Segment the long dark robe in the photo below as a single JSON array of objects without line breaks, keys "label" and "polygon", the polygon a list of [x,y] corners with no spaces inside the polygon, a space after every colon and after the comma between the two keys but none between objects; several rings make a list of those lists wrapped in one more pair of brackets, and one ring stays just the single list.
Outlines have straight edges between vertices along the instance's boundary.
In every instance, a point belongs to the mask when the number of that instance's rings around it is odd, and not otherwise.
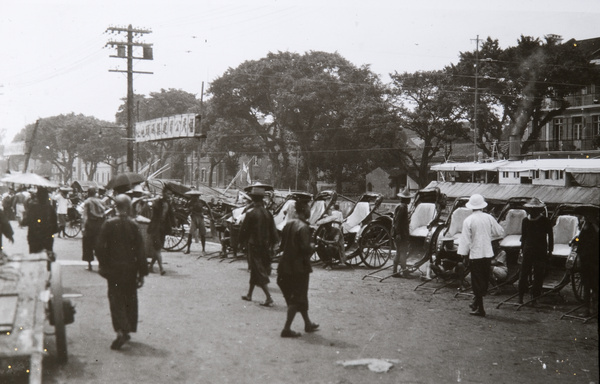
[{"label": "long dark robe", "polygon": [[27,237],[29,246],[29,253],[38,253],[45,250],[49,251],[53,251],[54,234],[58,232],[57,216],[55,211],[48,201],[40,202],[36,199],[31,199],[27,206],[23,225],[28,226],[28,233]]},{"label": "long dark robe", "polygon": [[108,219],[101,228],[96,247],[96,253],[100,266],[100,274],[108,280],[108,296],[113,327],[116,332],[136,332],[138,319],[137,282],[138,276],[144,276],[148,274],[147,264],[143,247],[141,234],[135,221],[124,215]]}]

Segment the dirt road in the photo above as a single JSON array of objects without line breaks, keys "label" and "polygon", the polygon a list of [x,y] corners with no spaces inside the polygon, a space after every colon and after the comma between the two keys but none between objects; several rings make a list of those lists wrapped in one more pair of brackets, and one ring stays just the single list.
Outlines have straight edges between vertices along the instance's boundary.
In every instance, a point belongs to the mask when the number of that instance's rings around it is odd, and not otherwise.
[{"label": "dirt road", "polygon": [[[63,284],[68,292],[81,293],[82,297],[73,299],[76,305],[75,323],[67,326],[69,362],[61,367],[53,359],[54,340],[50,334],[46,337],[49,354],[44,360],[44,383],[339,383],[598,383],[598,325],[559,319],[561,314],[575,306],[569,286],[562,290],[563,298],[535,308],[525,308],[517,312],[513,307],[494,308],[505,296],[486,296],[487,318],[469,316],[468,298],[454,298],[455,288],[447,288],[436,293],[414,289],[419,283],[418,277],[380,281],[360,279],[367,272],[363,268],[327,271],[317,267],[311,277],[310,314],[321,326],[320,331],[297,339],[283,339],[279,337],[285,318],[285,304],[273,277],[271,286],[276,304],[272,309],[259,306],[263,292],[255,292],[254,302],[248,303],[239,298],[246,292],[249,275],[243,260],[231,263],[199,256],[199,244],[193,244],[191,255],[165,253],[166,276],[151,274],[139,292],[140,320],[138,331],[120,352],[109,349],[114,336],[110,321],[105,281],[96,273],[86,271],[80,262],[81,239],[57,239],[55,249],[63,266]],[[374,373],[364,366],[344,367],[337,362],[363,358],[392,359],[395,365],[386,373]],[[17,230],[17,244],[5,246],[8,253],[27,250],[24,230]],[[292,328],[303,332],[302,319],[298,316]],[[9,375],[3,375],[0,382],[20,381]],[[220,247],[210,243],[207,251],[214,252]]]}]

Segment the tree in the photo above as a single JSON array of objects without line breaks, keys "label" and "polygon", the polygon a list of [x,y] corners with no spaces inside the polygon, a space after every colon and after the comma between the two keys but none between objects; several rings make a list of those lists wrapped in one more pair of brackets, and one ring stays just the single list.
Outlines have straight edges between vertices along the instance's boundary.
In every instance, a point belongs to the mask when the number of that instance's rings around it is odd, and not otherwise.
[{"label": "tree", "polygon": [[[400,162],[406,164],[406,168],[413,179],[417,181],[420,187],[424,187],[428,181],[428,174],[430,161],[439,151],[443,149],[446,143],[453,140],[463,134],[462,122],[465,117],[464,112],[450,86],[451,79],[445,71],[428,71],[412,73],[395,73],[391,75],[392,81],[391,92],[398,109],[398,113],[402,121],[402,127],[413,132],[423,141],[422,150],[412,151],[398,144],[396,154]],[[404,137],[399,135],[396,139],[401,139]]]},{"label": "tree", "polygon": [[[340,184],[344,173],[365,164],[367,149],[373,147],[375,140],[370,134],[373,127],[381,123],[382,118],[393,118],[385,104],[384,88],[377,77],[366,67],[358,68],[336,53],[310,52],[303,55],[287,52],[280,52],[256,61],[247,61],[237,68],[228,70],[224,75],[213,82],[209,88],[216,114],[247,129],[248,137],[255,136],[261,141],[265,155],[269,157],[273,167],[273,181],[276,186],[282,185],[285,175],[289,175],[292,153],[308,179],[308,189],[315,193],[318,171],[331,174]],[[347,152],[349,147],[354,152]]]},{"label": "tree", "polygon": [[[570,106],[566,97],[589,84],[597,84],[600,80],[600,72],[573,40],[562,45],[559,37],[551,35],[542,40],[527,36],[521,36],[516,45],[503,50],[499,48],[497,40],[486,39],[477,58],[476,52],[461,53],[460,63],[452,69],[456,81],[464,86],[474,87],[475,69],[477,64],[482,97],[480,101],[478,113],[478,125],[481,121],[480,137],[491,132],[494,139],[505,139],[510,135],[515,135],[523,139],[521,147],[521,154],[527,153],[539,138],[543,126]],[[484,119],[480,118],[481,111],[485,112]],[[551,99],[553,103],[552,109],[548,103]],[[480,147],[485,148],[480,140]]]}]

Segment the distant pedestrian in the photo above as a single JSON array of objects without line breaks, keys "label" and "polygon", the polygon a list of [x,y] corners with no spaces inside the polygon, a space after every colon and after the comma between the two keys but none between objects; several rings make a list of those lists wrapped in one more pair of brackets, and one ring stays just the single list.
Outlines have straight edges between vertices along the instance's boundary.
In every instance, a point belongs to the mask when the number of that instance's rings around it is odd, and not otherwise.
[{"label": "distant pedestrian", "polygon": [[248,293],[241,298],[244,300],[251,301],[255,286],[259,286],[266,295],[266,301],[260,305],[271,307],[274,303],[268,288],[268,285],[270,281],[269,277],[271,273],[271,260],[274,246],[277,242],[278,237],[274,219],[272,214],[264,207],[263,199],[268,188],[272,189],[272,187],[264,185],[250,187],[248,194],[252,200],[252,207],[246,212],[240,228],[239,242],[246,245],[250,273],[250,277]]},{"label": "distant pedestrian", "polygon": [[[409,227],[408,206],[413,196],[406,187],[406,189],[396,195],[400,198],[400,202],[396,207],[393,216],[393,233],[396,250],[396,254],[393,261],[393,277],[405,277],[410,273],[407,269],[407,262],[410,251],[410,240]],[[398,265],[400,265],[401,271],[398,273]]]},{"label": "distant pedestrian", "polygon": [[186,195],[190,196],[190,215],[191,223],[186,246],[188,247],[184,253],[189,255],[192,241],[192,238],[200,237],[203,256],[206,252],[205,250],[206,240],[206,231],[204,213],[205,207],[206,209],[212,224],[214,221],[213,213],[210,205],[200,198],[201,193],[197,191],[193,190],[186,192]]},{"label": "distant pedestrian", "polygon": [[9,188],[8,192],[4,197],[2,201],[3,210],[6,217],[9,221],[15,220],[15,213],[13,207],[14,205],[15,193],[13,188]]},{"label": "distant pedestrian", "polygon": [[88,262],[87,270],[92,271],[93,269],[91,264],[94,259],[94,250],[98,235],[104,221],[105,208],[101,200],[96,195],[96,189],[91,186],[88,190],[88,198],[84,201],[83,208],[82,222],[83,228],[82,251],[82,260]]},{"label": "distant pedestrian", "polygon": [[2,234],[12,243],[14,243],[14,237],[13,239],[14,232],[4,211],[0,210],[0,259],[2,258],[3,248],[3,243]]},{"label": "distant pedestrian", "polygon": [[483,196],[477,194],[473,194],[465,206],[473,211],[463,222],[462,236],[457,253],[465,258],[468,256],[469,265],[471,270],[471,279],[474,298],[470,306],[472,310],[471,315],[484,317],[486,313],[484,309],[483,296],[487,293],[490,276],[491,262],[494,256],[494,252],[492,244],[492,240],[500,238],[504,236],[504,231],[495,218],[482,211],[488,205]]},{"label": "distant pedestrian", "polygon": [[51,200],[47,189],[42,187],[38,187],[36,195],[29,200],[25,213],[25,217],[23,221],[23,225],[28,227],[28,233],[27,237],[29,246],[29,253],[38,253],[44,251],[50,252],[52,255],[53,250],[54,236],[58,231],[57,218],[55,209],[51,204]]},{"label": "distant pedestrian", "polygon": [[522,260],[519,278],[518,288],[519,296],[519,303],[522,304],[524,295],[529,288],[529,281],[533,271],[533,283],[531,289],[531,299],[535,298],[541,295],[546,266],[549,256],[553,251],[554,240],[552,224],[549,218],[544,215],[546,205],[537,198],[533,198],[522,206],[528,211],[528,216],[523,219],[522,223],[521,240]]},{"label": "distant pedestrian", "polygon": [[14,197],[13,202],[13,209],[15,212],[15,217],[20,227],[24,226],[23,219],[24,221],[25,212],[27,204],[31,197],[30,192],[25,187],[21,187]]},{"label": "distant pedestrian", "polygon": [[147,229],[147,233],[150,235],[152,243],[153,253],[150,265],[150,271],[152,271],[155,262],[158,262],[159,269],[161,276],[166,273],[163,267],[162,260],[162,255],[161,251],[164,246],[166,236],[171,234],[174,226],[176,225],[174,213],[171,201],[172,193],[168,187],[164,187],[162,194],[162,197],[154,201],[153,203],[151,220]]},{"label": "distant pedestrian", "polygon": [[143,287],[144,277],[148,273],[141,233],[136,222],[129,217],[131,208],[131,199],[126,195],[122,194],[115,197],[117,216],[109,219],[102,225],[98,238],[96,249],[96,254],[99,262],[100,274],[107,279],[108,287],[108,296],[113,327],[117,335],[116,339],[111,343],[111,349],[118,350],[131,338],[129,334],[137,331],[138,315],[138,308],[137,289]]},{"label": "distant pedestrian", "polygon": [[60,239],[61,234],[66,238],[65,229],[66,227],[68,210],[71,205],[71,201],[66,197],[70,189],[68,188],[61,187],[55,195],[54,199],[56,203],[56,211],[58,219],[58,236]]},{"label": "distant pedestrian", "polygon": [[310,214],[310,208],[306,201],[297,201],[296,206],[297,218],[288,222],[283,229],[281,247],[283,254],[278,266],[278,274],[277,283],[283,294],[287,304],[287,315],[281,337],[292,338],[301,336],[301,334],[292,330],[291,326],[296,314],[300,312],[303,318],[305,326],[305,332],[313,332],[317,330],[319,325],[311,321],[308,314],[309,306],[308,297],[309,277],[312,270],[310,259],[314,251],[314,246],[311,242],[311,233],[308,221]]}]

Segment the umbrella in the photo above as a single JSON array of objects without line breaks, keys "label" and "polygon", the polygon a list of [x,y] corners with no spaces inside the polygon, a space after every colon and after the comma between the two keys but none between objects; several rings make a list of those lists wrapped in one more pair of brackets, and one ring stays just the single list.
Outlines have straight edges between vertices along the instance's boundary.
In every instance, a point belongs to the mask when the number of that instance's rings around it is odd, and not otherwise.
[{"label": "umbrella", "polygon": [[119,193],[124,193],[129,190],[133,188],[137,184],[139,184],[145,181],[145,178],[141,175],[137,173],[131,172],[126,172],[117,175],[110,180],[106,185],[106,189],[112,189]]},{"label": "umbrella", "polygon": [[57,188],[58,184],[43,177],[34,173],[21,173],[19,174],[12,174],[5,177],[0,180],[5,183],[9,183],[18,184],[39,186],[40,187]]}]

